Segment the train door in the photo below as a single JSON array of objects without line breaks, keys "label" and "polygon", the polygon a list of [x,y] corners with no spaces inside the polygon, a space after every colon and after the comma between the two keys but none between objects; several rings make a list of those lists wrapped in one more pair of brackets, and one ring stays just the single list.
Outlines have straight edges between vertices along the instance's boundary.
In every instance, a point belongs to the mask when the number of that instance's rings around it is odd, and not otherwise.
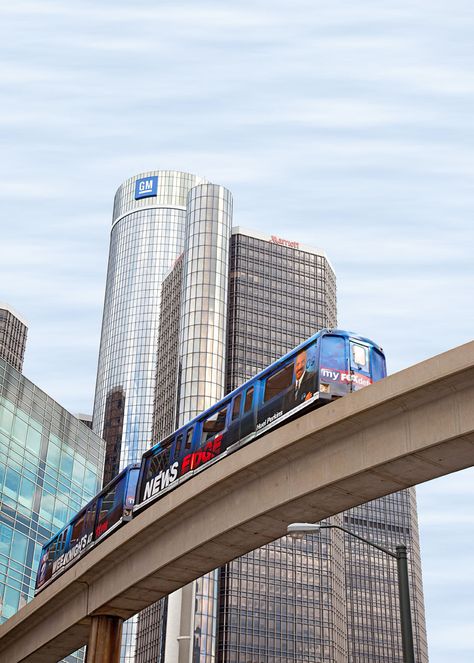
[{"label": "train door", "polygon": [[240,437],[240,424],[242,404],[242,393],[238,393],[233,399],[229,422],[228,429],[226,436],[226,448],[231,445],[239,441]]},{"label": "train door", "polygon": [[124,520],[130,520],[132,517],[132,510],[135,503],[136,497],[137,487],[139,475],[139,467],[131,468],[128,472],[128,479],[126,491],[125,506],[123,516]]},{"label": "train door", "polygon": [[121,478],[114,482],[106,492],[102,494],[98,501],[97,510],[98,508],[97,519],[95,529],[95,539],[97,539],[119,522],[122,519],[125,499],[126,479],[126,473]]},{"label": "train door", "polygon": [[350,369],[351,391],[356,391],[372,383],[370,359],[370,347],[362,342],[358,341],[349,340]]},{"label": "train door", "polygon": [[255,398],[255,387],[254,385],[247,388],[245,394],[243,407],[240,422],[240,439],[244,438],[251,433],[255,431],[256,427],[256,422],[254,402]]}]

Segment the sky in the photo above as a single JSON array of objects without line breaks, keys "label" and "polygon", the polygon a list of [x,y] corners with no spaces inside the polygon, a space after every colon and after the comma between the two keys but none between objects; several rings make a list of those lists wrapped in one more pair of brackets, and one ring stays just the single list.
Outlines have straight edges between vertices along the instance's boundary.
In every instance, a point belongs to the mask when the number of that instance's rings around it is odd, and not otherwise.
[{"label": "sky", "polygon": [[[474,317],[473,221],[474,213],[474,4],[468,0],[337,0],[156,2],[152,0],[0,2],[0,142],[0,298],[28,320],[29,334],[24,373],[71,412],[92,412],[113,196],[123,179],[153,168],[194,172],[230,189],[234,197],[234,224],[323,248],[337,271],[339,326],[371,337],[384,347],[391,373],[473,339]],[[472,469],[424,484],[417,488],[430,663],[471,663],[474,655],[474,473]]]}]

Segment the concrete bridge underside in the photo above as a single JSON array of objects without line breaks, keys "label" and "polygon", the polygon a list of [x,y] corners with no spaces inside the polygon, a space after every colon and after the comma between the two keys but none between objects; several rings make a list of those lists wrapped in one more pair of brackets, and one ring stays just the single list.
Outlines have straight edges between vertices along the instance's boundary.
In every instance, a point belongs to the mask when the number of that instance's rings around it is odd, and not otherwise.
[{"label": "concrete bridge underside", "polygon": [[375,498],[474,465],[474,341],[393,375],[376,384],[286,424],[217,463],[162,498],[86,556],[0,628],[0,662],[55,662],[88,642],[92,615],[106,615],[127,618],[192,580],[234,558],[284,535],[289,521],[317,521]]}]

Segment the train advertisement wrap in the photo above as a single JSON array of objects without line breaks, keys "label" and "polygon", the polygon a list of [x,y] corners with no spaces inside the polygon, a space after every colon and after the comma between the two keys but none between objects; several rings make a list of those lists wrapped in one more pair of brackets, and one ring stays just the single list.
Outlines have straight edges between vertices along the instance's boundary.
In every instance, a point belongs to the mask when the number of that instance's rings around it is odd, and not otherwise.
[{"label": "train advertisement wrap", "polygon": [[169,436],[146,451],[139,464],[128,466],[43,547],[37,578],[36,593],[69,567],[107,536],[165,493],[173,489],[210,465],[292,418],[367,386],[386,376],[385,358],[382,349],[370,340],[345,331],[324,329],[316,334]]}]

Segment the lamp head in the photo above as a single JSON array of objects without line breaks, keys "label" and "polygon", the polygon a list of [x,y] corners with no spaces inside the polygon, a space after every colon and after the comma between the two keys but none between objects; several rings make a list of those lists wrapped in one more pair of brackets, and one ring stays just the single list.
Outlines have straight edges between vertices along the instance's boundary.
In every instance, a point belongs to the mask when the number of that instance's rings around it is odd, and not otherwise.
[{"label": "lamp head", "polygon": [[316,523],[293,523],[287,526],[287,533],[291,538],[296,539],[302,539],[305,535],[314,533],[318,532],[321,528],[320,524]]}]

